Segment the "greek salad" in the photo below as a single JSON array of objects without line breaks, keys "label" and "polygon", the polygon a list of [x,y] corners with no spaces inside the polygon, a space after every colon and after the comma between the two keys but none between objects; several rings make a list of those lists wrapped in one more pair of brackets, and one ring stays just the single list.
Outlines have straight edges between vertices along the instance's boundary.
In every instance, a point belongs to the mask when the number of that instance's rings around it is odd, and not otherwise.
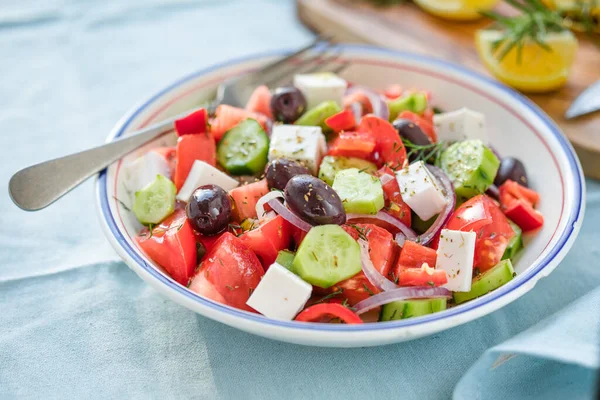
[{"label": "greek salad", "polygon": [[540,196],[530,188],[524,164],[516,158],[498,156],[487,137],[485,115],[465,107],[445,112],[433,106],[431,92],[392,85],[382,91],[352,84],[332,73],[295,75],[292,86],[269,90],[265,85],[255,89],[245,109],[220,104],[212,114],[202,108],[176,121],[177,147],[155,148],[124,167],[124,175],[131,210],[143,227],[135,239],[145,254],[168,273],[172,279],[201,296],[226,305],[279,320],[357,324],[366,322],[399,320],[434,313],[467,302],[507,284],[516,276],[512,262],[523,246],[523,235],[533,233],[543,225],[544,218],[536,208]]}]

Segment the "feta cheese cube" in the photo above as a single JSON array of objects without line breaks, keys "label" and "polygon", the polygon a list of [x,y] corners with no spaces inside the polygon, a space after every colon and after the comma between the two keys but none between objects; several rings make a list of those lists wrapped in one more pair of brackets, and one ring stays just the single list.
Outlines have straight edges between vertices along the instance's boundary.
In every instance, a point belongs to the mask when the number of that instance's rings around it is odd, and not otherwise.
[{"label": "feta cheese cube", "polygon": [[343,97],[347,87],[347,82],[343,79],[332,73],[327,72],[325,73],[303,74],[298,74],[294,76],[294,86],[300,90],[306,98],[307,104],[307,108],[310,109],[318,105],[323,102],[332,100],[336,102],[340,107],[343,106]]},{"label": "feta cheese cube", "polygon": [[282,125],[275,125],[272,130],[270,142],[269,155],[269,161],[282,157],[298,161],[304,164],[316,176],[321,159],[326,151],[326,141],[320,127],[310,126]]},{"label": "feta cheese cube", "polygon": [[200,160],[196,160],[193,165],[184,183],[176,197],[178,200],[187,202],[195,189],[203,185],[212,184],[219,186],[226,191],[228,191],[238,186],[239,182],[216,168],[205,162]]},{"label": "feta cheese cube", "polygon": [[274,263],[269,268],[256,288],[248,300],[246,304],[265,316],[274,319],[290,321],[300,312],[310,297],[312,292],[312,285],[304,281],[299,277],[278,263]]},{"label": "feta cheese cube", "polygon": [[413,163],[401,170],[396,172],[396,177],[399,184],[401,195],[403,200],[422,220],[426,221],[443,210],[447,203],[447,199],[444,195],[440,185],[421,160]]},{"label": "feta cheese cube", "polygon": [[439,140],[457,141],[469,139],[478,139],[486,143],[488,142],[485,123],[485,115],[466,108],[463,108],[450,112],[438,114],[433,116],[433,120]]},{"label": "feta cheese cube", "polygon": [[167,178],[170,178],[171,174],[169,165],[165,158],[153,151],[150,151],[124,166],[123,174],[124,178],[123,182],[126,189],[134,195],[136,191],[140,190],[153,181],[157,175],[162,175]]},{"label": "feta cheese cube", "polygon": [[441,233],[437,252],[436,269],[444,270],[447,274],[448,282],[444,287],[452,291],[467,292],[471,290],[476,234],[475,232],[466,232],[443,229]]}]

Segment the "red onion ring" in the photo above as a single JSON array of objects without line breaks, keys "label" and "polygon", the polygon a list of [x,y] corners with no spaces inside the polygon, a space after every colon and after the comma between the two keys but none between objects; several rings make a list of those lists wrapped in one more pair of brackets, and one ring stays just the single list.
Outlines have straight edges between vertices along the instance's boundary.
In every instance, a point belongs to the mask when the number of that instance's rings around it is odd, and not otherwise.
[{"label": "red onion ring", "polygon": [[389,118],[389,109],[387,103],[383,97],[378,93],[371,89],[363,86],[355,85],[346,90],[345,95],[349,95],[358,92],[363,92],[369,100],[373,109],[373,114],[387,121]]},{"label": "red onion ring", "polygon": [[359,123],[362,117],[363,113],[363,108],[361,103],[357,102],[354,102],[350,104],[348,108],[351,110],[354,116],[357,125]]},{"label": "red onion ring", "polygon": [[382,305],[395,301],[400,301],[410,299],[424,299],[444,297],[451,298],[452,294],[448,289],[439,287],[402,287],[389,291],[385,291],[370,297],[358,303],[354,306],[356,314],[359,315]]},{"label": "red onion ring", "polygon": [[270,199],[267,203],[276,213],[280,215],[289,222],[293,225],[302,230],[308,232],[312,227],[311,225],[297,216],[277,199]]},{"label": "red onion ring", "polygon": [[415,232],[400,221],[394,217],[380,210],[376,215],[366,214],[347,214],[347,221],[349,222],[354,219],[369,220],[375,220],[384,222],[393,226],[399,230],[405,235],[407,239],[413,241],[417,241],[418,237]]},{"label": "red onion ring", "polygon": [[388,279],[377,270],[374,266],[371,260],[368,246],[368,242],[363,239],[358,239],[359,247],[360,245],[361,255],[362,269],[365,275],[371,284],[381,291],[388,291],[393,290],[398,288],[398,286]]},{"label": "red onion ring", "polygon": [[284,198],[283,192],[279,191],[273,190],[264,195],[257,201],[256,205],[256,209],[257,217],[259,220],[264,218],[267,214],[267,212],[264,207],[270,200],[280,198]]},{"label": "red onion ring", "polygon": [[429,244],[433,239],[446,224],[450,218],[454,210],[456,203],[456,198],[452,182],[450,180],[446,174],[439,168],[432,165],[427,165],[428,169],[441,185],[447,200],[447,205],[438,216],[436,220],[426,232],[419,236],[417,240],[420,244],[425,245]]},{"label": "red onion ring", "polygon": [[406,240],[406,236],[402,233],[400,232],[395,235],[395,241],[401,248],[403,247]]},{"label": "red onion ring", "polygon": [[391,181],[396,179],[396,177],[387,173],[384,174],[380,176],[380,181],[382,185],[383,186],[384,186]]}]

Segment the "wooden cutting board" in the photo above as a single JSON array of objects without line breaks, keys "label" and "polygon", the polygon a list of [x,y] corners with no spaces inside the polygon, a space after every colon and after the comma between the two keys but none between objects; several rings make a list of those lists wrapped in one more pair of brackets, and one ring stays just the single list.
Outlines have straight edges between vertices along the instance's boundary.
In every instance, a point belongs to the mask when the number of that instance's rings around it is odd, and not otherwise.
[{"label": "wooden cutting board", "polygon": [[[434,56],[460,64],[489,75],[479,60],[474,45],[474,32],[490,23],[485,20],[474,22],[458,22],[446,21],[427,14],[412,3],[406,3],[384,8],[371,6],[365,2],[356,0],[297,0],[297,10],[300,20],[315,32],[333,35],[334,40],[342,42],[365,43]],[[584,35],[579,35],[580,47],[568,84],[563,88],[552,93],[529,95],[529,97],[550,115],[558,124],[569,138],[578,154],[587,176],[600,179],[600,112],[571,120],[566,120],[563,115],[574,99],[586,88],[600,78],[600,50]]]}]

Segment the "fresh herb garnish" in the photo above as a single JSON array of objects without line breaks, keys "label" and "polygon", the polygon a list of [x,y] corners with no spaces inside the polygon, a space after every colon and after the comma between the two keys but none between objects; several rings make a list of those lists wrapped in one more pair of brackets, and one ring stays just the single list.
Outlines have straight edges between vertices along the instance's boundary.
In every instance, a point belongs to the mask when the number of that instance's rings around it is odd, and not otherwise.
[{"label": "fresh herb garnish", "polygon": [[313,303],[314,304],[316,304],[324,302],[327,300],[336,296],[343,293],[343,290],[340,288],[335,291],[325,296]]},{"label": "fresh herb garnish", "polygon": [[434,143],[427,145],[418,145],[402,137],[403,144],[407,150],[407,157],[412,161],[410,162],[419,161],[428,162],[434,164],[438,164],[442,153],[445,149],[448,144],[444,141]]},{"label": "fresh herb garnish", "polygon": [[366,292],[371,296],[373,296],[375,293],[364,283],[363,282],[363,286]]}]

